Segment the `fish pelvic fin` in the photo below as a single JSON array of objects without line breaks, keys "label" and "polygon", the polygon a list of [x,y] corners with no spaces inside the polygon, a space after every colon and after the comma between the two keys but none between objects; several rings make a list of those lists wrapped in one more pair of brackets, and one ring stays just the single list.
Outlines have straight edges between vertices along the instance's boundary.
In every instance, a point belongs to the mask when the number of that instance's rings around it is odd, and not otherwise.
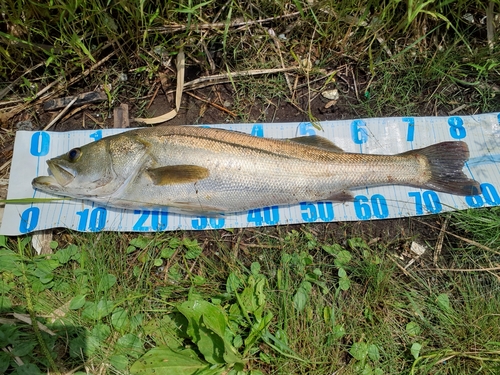
[{"label": "fish pelvic fin", "polygon": [[206,168],[194,165],[173,165],[171,166],[165,166],[146,170],[147,175],[151,178],[154,184],[159,186],[195,182],[207,178],[209,175],[209,170]]},{"label": "fish pelvic fin", "polygon": [[469,159],[469,150],[467,144],[461,141],[451,141],[447,142],[443,142],[420,149],[410,151],[400,154],[401,156],[418,157],[424,156],[427,159],[428,169],[425,173],[429,176],[426,182],[421,186],[429,189],[446,193],[464,196],[476,195],[481,194],[481,189],[478,182],[467,177],[462,171],[466,161]]}]

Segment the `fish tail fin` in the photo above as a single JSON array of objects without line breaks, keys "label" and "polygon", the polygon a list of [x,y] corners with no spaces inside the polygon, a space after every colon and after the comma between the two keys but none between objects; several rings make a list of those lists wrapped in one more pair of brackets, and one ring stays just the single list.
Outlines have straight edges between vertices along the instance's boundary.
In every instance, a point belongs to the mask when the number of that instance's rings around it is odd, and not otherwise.
[{"label": "fish tail fin", "polygon": [[467,144],[461,141],[448,141],[429,146],[424,148],[410,151],[402,154],[403,155],[418,157],[418,155],[426,157],[430,171],[430,176],[423,187],[433,190],[457,195],[466,196],[481,194],[481,189],[478,182],[467,177],[462,171],[466,161],[469,159],[469,150]]}]

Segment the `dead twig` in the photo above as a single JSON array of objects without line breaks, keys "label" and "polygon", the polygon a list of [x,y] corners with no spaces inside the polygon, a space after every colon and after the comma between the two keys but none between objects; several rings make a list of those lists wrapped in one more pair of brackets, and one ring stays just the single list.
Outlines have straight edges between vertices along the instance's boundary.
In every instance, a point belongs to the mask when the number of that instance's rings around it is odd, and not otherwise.
[{"label": "dead twig", "polygon": [[196,99],[206,103],[224,112],[225,112],[234,117],[237,117],[237,114],[229,110],[228,109],[213,102],[198,96],[192,93],[188,92],[186,92],[186,94]]},{"label": "dead twig", "polygon": [[48,125],[42,130],[46,131],[58,121],[71,107],[78,99],[78,95],[71,100],[71,101]]},{"label": "dead twig", "polygon": [[446,217],[443,223],[439,234],[437,239],[435,248],[434,252],[433,261],[434,264],[437,268],[437,261],[442,249],[446,228],[448,224],[450,217],[448,217],[450,216]]}]

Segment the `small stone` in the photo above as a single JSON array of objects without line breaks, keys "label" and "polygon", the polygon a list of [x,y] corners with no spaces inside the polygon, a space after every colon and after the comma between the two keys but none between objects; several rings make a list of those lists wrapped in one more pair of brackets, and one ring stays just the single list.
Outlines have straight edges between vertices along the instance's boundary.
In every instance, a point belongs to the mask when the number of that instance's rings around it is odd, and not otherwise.
[{"label": "small stone", "polygon": [[327,99],[332,100],[338,100],[339,98],[339,93],[337,89],[332,89],[334,90],[327,90],[322,92],[322,96]]}]

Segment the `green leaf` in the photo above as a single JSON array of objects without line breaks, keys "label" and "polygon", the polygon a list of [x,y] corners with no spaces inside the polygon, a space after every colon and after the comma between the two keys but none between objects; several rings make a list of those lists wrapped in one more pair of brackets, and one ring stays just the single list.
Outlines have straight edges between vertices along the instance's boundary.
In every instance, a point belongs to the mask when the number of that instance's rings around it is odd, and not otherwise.
[{"label": "green leaf", "polygon": [[11,353],[12,355],[20,357],[24,356],[31,353],[36,346],[37,345],[36,341],[26,341],[24,342],[14,343]]},{"label": "green leaf", "polygon": [[341,290],[347,291],[350,287],[350,283],[351,283],[349,278],[347,277],[343,277],[339,279],[339,286]]},{"label": "green leaf", "polygon": [[117,369],[121,371],[123,371],[127,369],[129,364],[128,358],[124,355],[114,355],[109,358],[109,360],[111,365]]},{"label": "green leaf", "polygon": [[113,309],[114,305],[113,301],[102,299],[98,303],[92,302],[86,302],[84,306],[84,310],[82,312],[82,317],[92,320],[99,320],[108,315]]},{"label": "green leaf", "polygon": [[116,343],[115,348],[123,353],[131,356],[137,359],[144,351],[142,340],[137,336],[133,334],[126,334],[120,338]]},{"label": "green leaf", "polygon": [[78,253],[78,247],[72,244],[67,247],[58,251],[54,254],[55,257],[61,264],[65,264],[71,260],[76,258],[76,256]]},{"label": "green leaf", "polygon": [[449,297],[448,295],[443,293],[444,294],[439,294],[436,299],[436,301],[439,307],[443,310],[447,312],[453,311],[452,310]]},{"label": "green leaf", "polygon": [[44,375],[36,365],[31,363],[25,363],[17,368],[17,370],[16,374],[19,375]]},{"label": "green leaf", "polygon": [[111,318],[111,322],[114,328],[122,334],[130,328],[130,321],[129,316],[126,310],[120,307],[114,310],[112,315]]},{"label": "green leaf", "polygon": [[144,249],[152,242],[151,239],[147,238],[143,236],[139,235],[138,237],[133,239],[130,241],[130,245],[140,249]]},{"label": "green leaf", "polygon": [[0,312],[2,312],[4,313],[11,309],[12,305],[12,303],[9,297],[0,295]]},{"label": "green leaf", "polygon": [[368,346],[368,357],[373,361],[379,361],[380,357],[380,353],[377,345],[373,344],[372,344]]},{"label": "green leaf", "polygon": [[75,295],[70,302],[69,308],[73,310],[76,310],[84,306],[85,302],[86,295]]},{"label": "green leaf", "polygon": [[345,250],[338,244],[334,244],[332,245],[323,245],[322,248],[324,251],[331,255],[337,255],[340,251]]},{"label": "green leaf", "polygon": [[186,247],[187,251],[184,255],[186,259],[195,259],[202,253],[202,249],[199,245],[196,239],[192,240],[191,240],[187,238],[183,239],[182,244]]},{"label": "green leaf", "polygon": [[0,351],[0,374],[5,374],[9,366],[10,360],[11,359],[8,353],[2,351],[1,353]]},{"label": "green leaf", "polygon": [[91,335],[96,338],[99,342],[101,342],[108,338],[111,333],[111,329],[108,325],[104,324],[99,324],[95,325],[91,332]]},{"label": "green leaf", "polygon": [[338,267],[344,267],[351,261],[352,257],[351,253],[350,252],[346,250],[341,250],[337,255],[336,259],[334,260],[334,264]]},{"label": "green leaf", "polygon": [[189,349],[177,352],[165,347],[157,347],[149,351],[132,365],[129,372],[134,375],[168,374],[183,375],[192,375],[204,369],[208,369],[210,364],[200,359],[194,351]]},{"label": "green leaf", "polygon": [[415,359],[418,359],[420,355],[420,352],[422,348],[422,345],[418,343],[413,343],[413,345],[411,347],[411,353]]},{"label": "green leaf", "polygon": [[415,336],[419,334],[420,334],[421,330],[420,326],[417,323],[413,322],[409,322],[406,326],[406,332],[411,336]]},{"label": "green leaf", "polygon": [[97,288],[98,292],[103,292],[107,291],[113,286],[116,284],[117,280],[116,276],[115,276],[111,274],[106,274],[100,280]]},{"label": "green leaf", "polygon": [[303,281],[300,285],[293,299],[293,303],[296,310],[300,311],[304,310],[305,307],[312,289],[312,285],[311,283],[307,281]]},{"label": "green leaf", "polygon": [[208,362],[214,364],[227,362],[228,363],[233,363],[242,361],[237,351],[226,338],[225,331],[228,324],[226,315],[221,308],[203,300],[187,301],[178,306],[178,310],[185,316],[188,321],[187,333],[197,345],[200,351]]},{"label": "green leaf", "polygon": [[343,325],[335,325],[332,330],[332,334],[335,339],[339,339],[343,337],[346,333],[346,331]]},{"label": "green leaf", "polygon": [[366,360],[368,353],[368,346],[366,343],[362,342],[356,342],[358,343],[353,343],[353,344],[350,349],[349,352],[354,358],[360,361]]},{"label": "green leaf", "polygon": [[259,274],[261,269],[261,267],[259,263],[257,262],[253,262],[251,265],[251,273],[255,276]]}]

